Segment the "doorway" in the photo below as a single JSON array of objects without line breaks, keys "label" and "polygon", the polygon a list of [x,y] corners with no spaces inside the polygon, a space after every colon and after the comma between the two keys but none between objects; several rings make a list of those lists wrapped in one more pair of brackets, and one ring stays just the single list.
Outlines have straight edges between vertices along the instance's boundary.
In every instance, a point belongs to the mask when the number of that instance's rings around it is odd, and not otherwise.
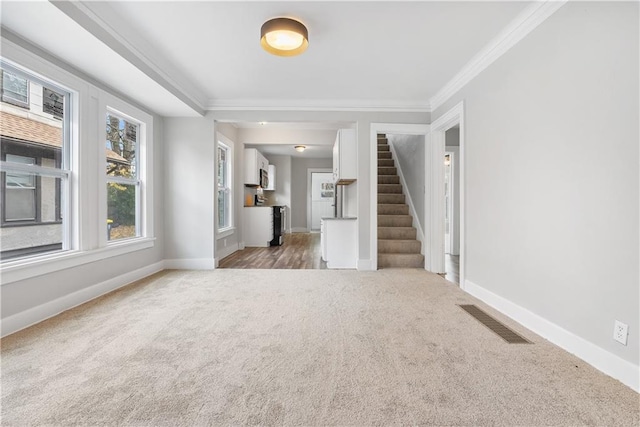
[{"label": "doorway", "polygon": [[457,284],[464,289],[465,285],[464,191],[464,105],[462,101],[432,123],[431,140],[438,163],[432,163],[437,174],[434,178],[436,186],[432,187],[435,193],[442,192],[441,197],[437,197],[433,206],[435,214],[441,209],[442,215],[433,215],[432,218],[441,218],[438,222],[442,227],[435,239],[442,243],[432,246],[436,260],[435,265],[447,279]]},{"label": "doorway", "polygon": [[308,200],[307,228],[309,232],[320,232],[321,218],[334,216],[334,202],[335,190],[332,171],[327,169],[308,169],[308,187],[307,196]]}]

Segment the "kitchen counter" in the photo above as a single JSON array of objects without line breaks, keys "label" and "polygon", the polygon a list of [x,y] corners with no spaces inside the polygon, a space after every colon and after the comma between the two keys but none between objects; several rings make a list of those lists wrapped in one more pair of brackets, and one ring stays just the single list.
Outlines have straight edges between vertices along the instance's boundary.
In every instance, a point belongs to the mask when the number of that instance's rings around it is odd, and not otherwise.
[{"label": "kitchen counter", "polygon": [[357,217],[323,217],[320,219],[325,220],[357,220]]}]

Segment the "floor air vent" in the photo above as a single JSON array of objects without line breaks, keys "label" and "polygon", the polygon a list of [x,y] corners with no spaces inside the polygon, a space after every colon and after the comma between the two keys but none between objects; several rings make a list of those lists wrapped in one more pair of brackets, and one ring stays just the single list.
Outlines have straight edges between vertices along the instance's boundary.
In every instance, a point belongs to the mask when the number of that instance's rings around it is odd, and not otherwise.
[{"label": "floor air vent", "polygon": [[515,332],[502,323],[492,317],[476,306],[474,305],[459,305],[460,307],[485,326],[494,332],[508,343],[513,344],[531,344],[531,342]]}]

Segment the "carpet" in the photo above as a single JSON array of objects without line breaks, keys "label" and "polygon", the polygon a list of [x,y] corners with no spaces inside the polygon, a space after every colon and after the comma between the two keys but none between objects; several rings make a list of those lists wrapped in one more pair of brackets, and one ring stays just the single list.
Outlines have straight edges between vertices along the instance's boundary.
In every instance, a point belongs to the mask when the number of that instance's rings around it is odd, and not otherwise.
[{"label": "carpet", "polygon": [[[219,270],[211,271],[164,271],[1,340],[2,425],[360,425],[550,425],[639,426],[639,394],[491,309],[438,276],[419,270],[383,270],[375,272],[320,270]],[[458,304],[475,304],[534,343],[525,345],[508,344],[461,309]]]}]

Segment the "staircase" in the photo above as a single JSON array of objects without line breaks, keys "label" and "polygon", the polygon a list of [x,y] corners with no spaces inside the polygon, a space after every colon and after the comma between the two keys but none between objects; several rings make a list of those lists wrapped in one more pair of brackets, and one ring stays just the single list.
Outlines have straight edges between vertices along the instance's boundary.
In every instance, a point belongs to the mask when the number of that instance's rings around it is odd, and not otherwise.
[{"label": "staircase", "polygon": [[421,242],[416,239],[416,228],[412,226],[412,217],[409,213],[409,207],[405,202],[405,197],[390,149],[386,135],[379,133],[378,138],[378,254],[378,268],[424,268],[424,257],[421,253]]}]

